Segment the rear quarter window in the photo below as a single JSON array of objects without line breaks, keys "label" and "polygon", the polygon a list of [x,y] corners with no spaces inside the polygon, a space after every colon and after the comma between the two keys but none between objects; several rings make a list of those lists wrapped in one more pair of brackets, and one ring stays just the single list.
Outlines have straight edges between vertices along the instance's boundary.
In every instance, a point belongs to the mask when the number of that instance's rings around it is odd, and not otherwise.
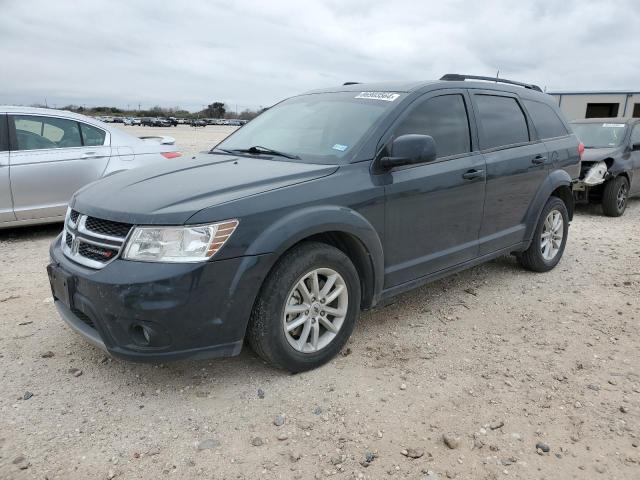
[{"label": "rear quarter window", "polygon": [[530,138],[526,118],[520,106],[515,98],[495,95],[476,94],[475,99],[479,112],[479,117],[482,136],[482,149],[488,149],[529,142]]},{"label": "rear quarter window", "polygon": [[82,138],[84,146],[100,146],[104,145],[105,140],[106,132],[98,128],[82,123],[80,123]]},{"label": "rear quarter window", "polygon": [[552,138],[566,136],[568,132],[565,126],[552,107],[540,102],[529,100],[524,100],[523,103],[531,118],[535,128],[541,140],[542,139]]}]

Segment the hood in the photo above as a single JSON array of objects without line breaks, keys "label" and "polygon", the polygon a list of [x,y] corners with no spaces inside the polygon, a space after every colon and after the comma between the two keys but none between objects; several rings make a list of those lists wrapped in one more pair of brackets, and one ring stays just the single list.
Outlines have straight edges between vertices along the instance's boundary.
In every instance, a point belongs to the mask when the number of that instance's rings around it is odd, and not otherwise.
[{"label": "hood", "polygon": [[182,224],[200,210],[230,202],[253,195],[330,175],[338,169],[336,165],[323,165],[255,158],[202,154],[188,160],[169,160],[148,166],[114,174],[84,187],[75,194],[70,203],[73,209],[89,215],[110,220],[138,224]]},{"label": "hood", "polygon": [[599,161],[603,160],[607,158],[611,158],[621,152],[622,147],[616,147],[612,148],[586,148],[583,153],[582,158],[582,162],[592,162]]}]

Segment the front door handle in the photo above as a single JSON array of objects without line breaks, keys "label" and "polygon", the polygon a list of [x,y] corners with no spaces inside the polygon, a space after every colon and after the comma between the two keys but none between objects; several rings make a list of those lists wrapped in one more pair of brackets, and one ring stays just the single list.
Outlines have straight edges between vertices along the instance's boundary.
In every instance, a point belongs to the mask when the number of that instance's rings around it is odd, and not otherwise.
[{"label": "front door handle", "polygon": [[466,180],[472,180],[484,176],[484,170],[473,169],[466,172],[462,175],[462,178]]},{"label": "front door handle", "polygon": [[542,155],[538,155],[532,159],[532,163],[536,165],[544,164],[546,162],[547,158],[547,157]]}]

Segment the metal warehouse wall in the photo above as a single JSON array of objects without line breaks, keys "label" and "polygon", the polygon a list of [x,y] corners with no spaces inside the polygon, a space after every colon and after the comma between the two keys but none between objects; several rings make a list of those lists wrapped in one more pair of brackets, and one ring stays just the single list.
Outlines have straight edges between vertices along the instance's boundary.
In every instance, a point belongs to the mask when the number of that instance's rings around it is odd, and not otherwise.
[{"label": "metal warehouse wall", "polygon": [[[594,103],[618,104],[618,117],[632,117],[634,110],[636,104],[640,105],[640,92],[625,93],[613,92],[609,93],[605,92],[590,93],[556,92],[551,94],[556,100],[566,117],[570,120],[586,118],[587,104]],[[635,109],[639,110],[640,106]]]}]

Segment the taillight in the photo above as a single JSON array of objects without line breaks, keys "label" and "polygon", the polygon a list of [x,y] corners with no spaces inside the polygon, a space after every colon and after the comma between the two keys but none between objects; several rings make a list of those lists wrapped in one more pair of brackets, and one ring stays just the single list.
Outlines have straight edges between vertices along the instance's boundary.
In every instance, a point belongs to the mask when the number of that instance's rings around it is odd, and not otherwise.
[{"label": "taillight", "polygon": [[171,159],[176,158],[182,156],[182,153],[180,152],[161,152],[162,156],[168,159]]},{"label": "taillight", "polygon": [[581,142],[580,141],[578,148],[578,152],[580,159],[581,161],[582,159],[582,157],[585,150],[585,147],[583,143]]}]

